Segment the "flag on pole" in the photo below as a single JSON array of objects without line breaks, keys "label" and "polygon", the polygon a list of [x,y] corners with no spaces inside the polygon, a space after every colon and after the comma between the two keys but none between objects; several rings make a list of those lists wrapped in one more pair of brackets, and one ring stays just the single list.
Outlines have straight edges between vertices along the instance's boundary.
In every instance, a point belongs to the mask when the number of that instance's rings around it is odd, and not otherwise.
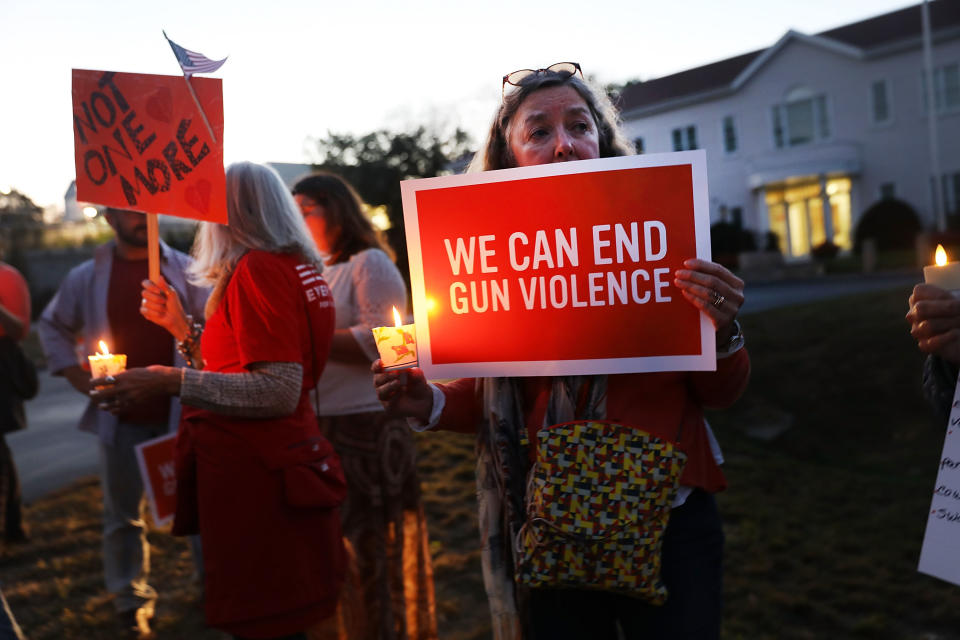
[{"label": "flag on pole", "polygon": [[227,58],[217,61],[208,58],[202,54],[185,49],[168,38],[164,30],[163,34],[170,45],[186,78],[196,73],[210,73],[215,71],[221,67],[225,62]]}]

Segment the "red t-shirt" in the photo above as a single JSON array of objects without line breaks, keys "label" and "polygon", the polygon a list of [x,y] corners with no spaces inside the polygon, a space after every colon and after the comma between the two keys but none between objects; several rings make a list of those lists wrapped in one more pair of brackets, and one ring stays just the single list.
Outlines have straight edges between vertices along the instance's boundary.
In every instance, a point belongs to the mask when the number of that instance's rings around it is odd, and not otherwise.
[{"label": "red t-shirt", "polygon": [[255,362],[292,362],[302,364],[304,372],[300,401],[293,415],[269,418],[245,418],[225,415],[184,405],[177,449],[182,465],[195,455],[197,506],[206,574],[206,617],[209,625],[246,637],[282,636],[301,630],[332,611],[335,606],[340,557],[330,553],[331,545],[318,543],[331,535],[340,540],[338,511],[293,508],[284,501],[283,475],[270,467],[271,454],[286,450],[288,446],[321,435],[308,395],[321,373],[330,349],[334,327],[334,307],[328,286],[315,268],[299,256],[252,251],[239,260],[219,304],[207,322],[201,341],[205,370],[213,372],[245,372]]},{"label": "red t-shirt", "polygon": [[[281,424],[312,432],[317,425],[308,396],[322,373],[331,345],[334,323],[334,307],[329,287],[315,268],[298,255],[278,254],[255,250],[248,253],[238,262],[216,311],[208,320],[202,336],[202,349],[205,370],[216,372],[247,372],[255,362],[289,362],[302,364],[304,372],[300,403],[293,415],[272,420],[275,429]],[[203,421],[220,424],[227,429],[242,429],[247,420],[203,411]],[[257,441],[263,433],[263,428],[255,427],[249,434]],[[199,415],[196,410],[185,407],[185,417],[192,419]],[[271,439],[279,435],[273,430]]]},{"label": "red t-shirt", "polygon": [[[0,303],[11,313],[20,319],[24,325],[23,336],[15,336],[18,340],[26,336],[29,330],[30,318],[30,298],[29,291],[26,281],[17,269],[5,263],[0,262]],[[0,336],[6,335],[5,330],[0,326]]]}]

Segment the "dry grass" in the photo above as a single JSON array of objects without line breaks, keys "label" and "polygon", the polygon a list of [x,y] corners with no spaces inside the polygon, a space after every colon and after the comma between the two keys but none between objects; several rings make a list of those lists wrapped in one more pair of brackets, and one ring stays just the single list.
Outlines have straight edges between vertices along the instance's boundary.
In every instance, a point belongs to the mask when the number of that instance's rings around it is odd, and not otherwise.
[{"label": "dry grass", "polygon": [[[724,636],[725,640],[818,639],[960,640],[960,588],[917,573],[916,565],[943,437],[943,426],[932,417],[919,392],[920,359],[903,323],[907,291],[862,295],[842,303],[820,303],[748,316],[743,323],[755,368],[750,390],[735,408],[709,416],[727,455],[726,471],[731,488],[719,497],[727,538]],[[34,531],[32,543],[2,552],[0,570],[9,602],[31,640],[113,637],[113,607],[102,586],[100,559],[100,492],[92,479],[40,500],[27,510]],[[419,463],[435,568],[440,638],[477,640],[489,637],[489,621],[480,572],[475,507],[473,439],[459,434],[418,435]],[[223,636],[204,627],[187,544],[160,531],[149,534],[154,556],[152,581],[161,594],[156,627],[160,638],[215,639]],[[755,436],[777,425],[790,425],[785,433],[766,441]]]}]

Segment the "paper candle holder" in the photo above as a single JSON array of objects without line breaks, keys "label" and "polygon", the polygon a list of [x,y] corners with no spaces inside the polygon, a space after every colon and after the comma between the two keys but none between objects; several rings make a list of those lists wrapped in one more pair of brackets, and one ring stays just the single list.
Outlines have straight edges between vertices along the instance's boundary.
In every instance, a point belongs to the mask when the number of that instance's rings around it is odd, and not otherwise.
[{"label": "paper candle holder", "polygon": [[402,369],[417,366],[418,363],[414,328],[414,324],[385,327],[374,327],[372,330],[376,344],[384,369]]},{"label": "paper candle holder", "polygon": [[107,349],[105,344],[102,340],[100,343],[101,352],[88,356],[91,373],[93,378],[98,378],[115,375],[125,370],[127,357],[126,354],[111,354]]}]

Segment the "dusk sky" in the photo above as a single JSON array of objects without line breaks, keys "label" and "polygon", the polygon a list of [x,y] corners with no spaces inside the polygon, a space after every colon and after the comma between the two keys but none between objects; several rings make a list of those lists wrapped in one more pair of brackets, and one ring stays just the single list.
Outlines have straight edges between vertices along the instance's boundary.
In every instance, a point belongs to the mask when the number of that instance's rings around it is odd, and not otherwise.
[{"label": "dusk sky", "polygon": [[181,45],[216,59],[230,58],[213,77],[223,78],[225,111],[225,160],[308,162],[307,139],[330,131],[364,133],[378,128],[407,129],[422,123],[446,127],[463,126],[478,142],[500,99],[501,77],[514,69],[543,67],[558,61],[574,61],[601,83],[654,78],[774,44],[789,28],[810,34],[915,4],[901,0],[817,0],[774,2],[767,0],[675,0],[671,2],[620,0],[596,4],[572,1],[455,3],[421,0],[404,3],[375,1],[330,3],[298,0],[212,2],[175,0],[159,3],[112,0],[0,0],[0,72],[4,89],[0,107],[0,186],[16,187],[41,205],[60,204],[74,174],[70,71],[77,68],[176,75],[181,72],[161,30]]}]

